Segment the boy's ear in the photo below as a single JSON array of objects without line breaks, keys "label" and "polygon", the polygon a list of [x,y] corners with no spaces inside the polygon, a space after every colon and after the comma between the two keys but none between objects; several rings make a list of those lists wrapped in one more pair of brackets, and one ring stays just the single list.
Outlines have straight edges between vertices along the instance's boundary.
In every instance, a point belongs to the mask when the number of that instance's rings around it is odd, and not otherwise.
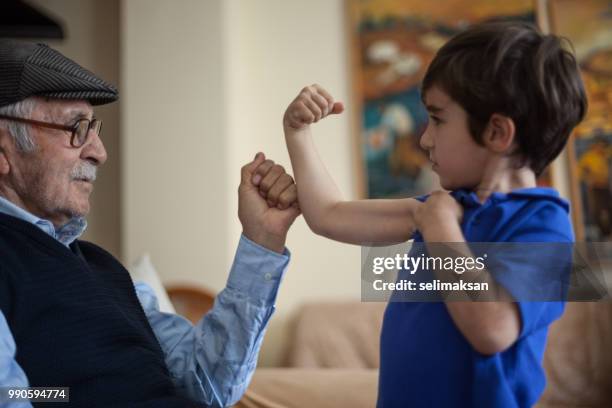
[{"label": "boy's ear", "polygon": [[513,120],[507,116],[496,113],[491,115],[483,136],[483,141],[489,149],[497,153],[510,153],[510,150],[514,142],[515,136],[515,125]]}]

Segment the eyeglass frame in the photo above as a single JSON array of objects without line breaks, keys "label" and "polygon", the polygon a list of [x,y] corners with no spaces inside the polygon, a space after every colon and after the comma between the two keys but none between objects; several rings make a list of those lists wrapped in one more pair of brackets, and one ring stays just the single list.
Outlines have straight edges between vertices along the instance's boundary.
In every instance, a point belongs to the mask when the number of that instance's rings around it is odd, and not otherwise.
[{"label": "eyeglass frame", "polygon": [[[85,118],[78,119],[72,126],[40,121],[36,120],[16,117],[0,114],[0,119],[11,120],[17,122],[43,127],[59,130],[70,131],[71,135],[70,143],[73,148],[81,148],[87,141],[89,132],[94,129],[95,124],[99,124],[98,126],[97,135],[100,135],[102,128],[102,121],[96,118],[89,119]],[[87,131],[81,143],[77,145],[75,142],[80,123],[87,120],[88,124]]]}]

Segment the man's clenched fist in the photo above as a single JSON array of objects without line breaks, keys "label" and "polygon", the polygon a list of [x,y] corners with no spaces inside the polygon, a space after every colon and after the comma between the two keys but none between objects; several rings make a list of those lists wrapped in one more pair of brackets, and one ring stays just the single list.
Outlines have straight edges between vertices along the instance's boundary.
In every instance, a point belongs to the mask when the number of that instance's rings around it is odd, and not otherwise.
[{"label": "man's clenched fist", "polygon": [[297,200],[297,190],[293,178],[285,172],[284,168],[265,158],[264,153],[258,153],[253,161],[242,167],[241,174],[241,182],[238,190],[239,194],[239,206],[238,215],[243,228],[243,234],[252,241],[262,246],[279,253],[283,253],[288,230],[300,212]]}]

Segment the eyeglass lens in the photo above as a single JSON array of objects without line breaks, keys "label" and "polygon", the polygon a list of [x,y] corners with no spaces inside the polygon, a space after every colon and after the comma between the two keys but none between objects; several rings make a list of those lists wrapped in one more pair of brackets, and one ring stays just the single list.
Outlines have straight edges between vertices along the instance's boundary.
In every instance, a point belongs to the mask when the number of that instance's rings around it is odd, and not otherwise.
[{"label": "eyeglass lens", "polygon": [[87,119],[82,119],[77,122],[75,127],[73,140],[73,144],[75,147],[79,147],[85,144],[90,130],[92,130],[98,135],[100,134],[102,123],[100,120],[94,119],[91,121]]}]

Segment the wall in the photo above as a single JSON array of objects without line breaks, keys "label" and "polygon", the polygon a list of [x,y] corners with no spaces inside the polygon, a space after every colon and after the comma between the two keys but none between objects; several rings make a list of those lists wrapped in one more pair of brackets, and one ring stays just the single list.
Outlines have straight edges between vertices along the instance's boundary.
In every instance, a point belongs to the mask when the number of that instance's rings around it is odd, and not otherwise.
[{"label": "wall", "polygon": [[[262,2],[232,1],[228,9],[233,24],[228,34],[230,45],[229,76],[230,102],[228,116],[231,154],[228,158],[232,186],[238,182],[238,168],[259,150],[264,151],[269,157],[291,169],[284,142],[281,122],[284,111],[288,104],[306,84],[318,83],[325,87],[338,99],[348,103],[348,111],[341,116],[328,118],[313,127],[319,152],[339,187],[347,197],[354,197],[353,163],[351,154],[353,147],[349,129],[349,116],[352,111],[348,93],[347,61],[343,2],[324,0],[304,2],[290,2],[278,0],[269,0]],[[292,261],[279,295],[277,313],[270,326],[260,360],[264,366],[281,362],[289,333],[289,320],[301,303],[321,299],[342,300],[360,298],[360,247],[339,244],[314,235],[300,217],[290,232],[288,246],[292,253]],[[231,236],[236,236],[240,231],[239,223],[233,217],[230,221]],[[234,215],[237,207],[233,195],[227,199]]]},{"label": "wall", "polygon": [[[260,151],[289,167],[282,134],[281,120],[284,109],[303,86],[315,82],[321,83],[340,99],[348,101],[342,1],[287,2],[275,0],[252,2],[235,0],[183,1],[180,6],[161,0],[131,0],[122,2],[122,125],[123,174],[124,254],[128,262],[148,250],[165,283],[189,282],[220,290],[225,282],[241,228],[237,218],[237,191],[240,167]],[[263,365],[278,364],[282,359],[290,316],[302,302],[323,298],[339,300],[360,297],[359,248],[337,244],[312,235],[300,218],[290,233],[288,245],[293,252],[291,264],[279,295],[277,312],[270,326],[260,360]],[[353,193],[348,115],[322,122],[315,130],[322,155],[340,187],[349,197]]]},{"label": "wall", "polygon": [[123,121],[122,156],[123,172],[122,207],[124,218],[124,259],[130,262],[148,250],[166,282],[194,282],[216,289],[223,287],[227,270],[227,247],[233,243],[228,239],[227,167],[227,127],[224,120],[226,108],[221,30],[221,1],[182,1],[179,8],[176,3],[160,0],[132,0],[122,2],[122,42],[121,86],[125,96],[122,102]]}]

